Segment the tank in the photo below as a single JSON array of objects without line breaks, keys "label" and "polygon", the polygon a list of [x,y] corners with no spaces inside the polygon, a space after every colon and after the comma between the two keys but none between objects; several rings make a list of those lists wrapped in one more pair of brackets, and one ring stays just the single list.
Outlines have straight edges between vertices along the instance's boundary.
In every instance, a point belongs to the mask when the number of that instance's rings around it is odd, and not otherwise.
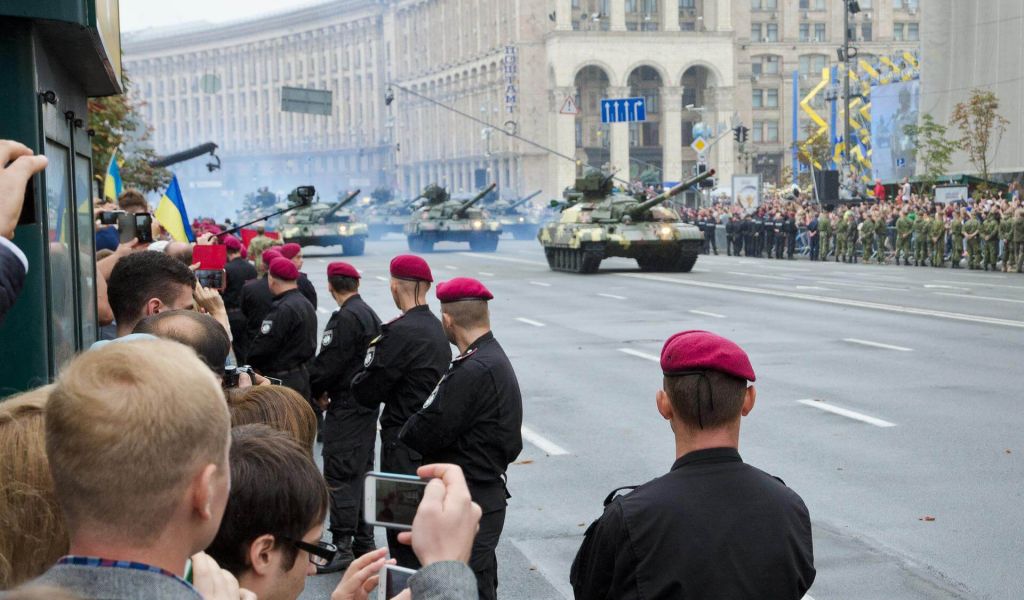
[{"label": "tank", "polygon": [[532,211],[525,209],[528,202],[542,193],[541,189],[527,196],[514,201],[498,200],[488,205],[487,210],[501,225],[503,233],[511,233],[515,240],[528,240],[536,237],[540,226],[540,220]]},{"label": "tank", "polygon": [[365,210],[362,217],[367,225],[369,239],[378,240],[388,233],[403,234],[405,226],[408,222],[413,211],[414,200],[397,199],[372,205]]},{"label": "tank", "polygon": [[435,243],[444,241],[461,242],[468,242],[472,251],[485,252],[492,252],[496,250],[502,230],[499,222],[489,217],[485,211],[475,205],[490,192],[496,188],[497,184],[493,184],[472,198],[463,201],[452,199],[444,188],[433,184],[426,188],[420,197],[422,201],[411,217],[405,227],[409,248],[412,252],[432,252]]},{"label": "tank", "polygon": [[[238,211],[237,218],[239,223],[245,223],[253,220],[286,206],[286,204],[279,202],[277,195],[272,192],[266,187],[261,187],[254,193],[247,194],[244,198],[242,209]],[[267,220],[263,225],[269,230],[276,229],[279,224],[279,217],[274,217]]]},{"label": "tank", "polygon": [[612,176],[593,171],[576,180],[576,186],[564,193],[565,203],[555,203],[562,210],[559,218],[542,226],[537,237],[544,249],[551,270],[588,274],[596,272],[604,258],[622,257],[635,259],[642,271],[691,272],[702,248],[703,235],[697,226],[685,223],[674,209],[662,203],[714,174],[714,170],[709,170],[650,199],[646,200],[613,190]]},{"label": "tank", "polygon": [[341,245],[345,256],[358,256],[364,253],[368,229],[365,223],[358,222],[352,211],[346,208],[361,191],[357,190],[333,203],[315,202],[305,207],[299,208],[284,216],[281,231],[284,241],[297,243],[303,246],[326,246]]}]

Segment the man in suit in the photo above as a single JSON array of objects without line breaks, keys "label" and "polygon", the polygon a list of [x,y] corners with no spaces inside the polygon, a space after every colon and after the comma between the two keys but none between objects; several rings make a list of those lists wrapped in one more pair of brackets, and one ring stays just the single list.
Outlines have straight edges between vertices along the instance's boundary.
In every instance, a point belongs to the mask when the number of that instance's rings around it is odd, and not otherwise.
[{"label": "man in suit", "polygon": [[14,304],[23,286],[28,269],[28,261],[21,249],[11,242],[22,211],[26,187],[31,177],[45,169],[48,163],[44,156],[33,156],[32,150],[20,143],[8,140],[0,140],[0,322]]}]

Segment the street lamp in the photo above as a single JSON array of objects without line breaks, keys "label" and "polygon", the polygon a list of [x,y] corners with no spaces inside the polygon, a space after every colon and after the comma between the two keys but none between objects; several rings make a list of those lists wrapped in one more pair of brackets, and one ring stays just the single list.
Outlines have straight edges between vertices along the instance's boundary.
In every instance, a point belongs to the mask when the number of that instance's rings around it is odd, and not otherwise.
[{"label": "street lamp", "polygon": [[852,38],[851,21],[851,16],[862,11],[858,0],[842,0],[844,5],[844,41],[843,46],[839,51],[839,58],[842,63],[844,76],[844,134],[843,138],[844,144],[844,171],[848,167],[850,160],[851,136],[850,115],[849,111],[850,107],[850,61],[856,54],[856,49],[851,49],[850,43]]}]

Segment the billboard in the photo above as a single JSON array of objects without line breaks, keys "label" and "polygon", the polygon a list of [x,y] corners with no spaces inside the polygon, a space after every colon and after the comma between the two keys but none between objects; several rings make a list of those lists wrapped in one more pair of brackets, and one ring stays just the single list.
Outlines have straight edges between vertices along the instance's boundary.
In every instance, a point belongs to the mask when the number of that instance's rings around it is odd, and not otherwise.
[{"label": "billboard", "polygon": [[872,169],[874,178],[886,183],[900,182],[905,177],[912,177],[916,167],[911,139],[904,133],[905,126],[917,124],[919,111],[920,89],[920,80],[907,81],[872,87],[871,100]]}]

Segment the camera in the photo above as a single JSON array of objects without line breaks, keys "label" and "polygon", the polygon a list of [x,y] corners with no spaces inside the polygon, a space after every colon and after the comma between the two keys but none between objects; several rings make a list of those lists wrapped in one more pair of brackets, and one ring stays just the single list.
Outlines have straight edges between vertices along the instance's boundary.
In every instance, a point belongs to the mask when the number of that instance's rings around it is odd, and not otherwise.
[{"label": "camera", "polygon": [[251,367],[247,365],[241,366],[233,366],[225,367],[222,382],[222,387],[225,389],[237,388],[239,384],[239,380],[240,374],[245,373],[252,375],[253,371]]},{"label": "camera", "polygon": [[289,193],[288,198],[289,202],[298,206],[308,206],[312,201],[316,194],[315,186],[299,186]]},{"label": "camera", "polygon": [[[150,213],[136,213],[132,214],[121,211],[112,211],[109,213],[101,213],[101,223],[105,224],[116,224],[119,231],[120,243],[129,243],[132,239],[136,239],[141,243],[145,244],[154,242],[152,231],[153,218]],[[104,219],[106,214],[112,215],[116,220],[110,223],[106,223]],[[113,217],[106,217],[108,220]]]},{"label": "camera", "polygon": [[99,221],[101,225],[117,225],[118,223],[119,216],[126,214],[124,211],[102,211],[99,215]]},{"label": "camera", "polygon": [[201,269],[196,271],[196,276],[197,280],[202,287],[218,290],[223,290],[225,286],[224,276],[225,272],[223,269],[213,270],[205,270]]}]

